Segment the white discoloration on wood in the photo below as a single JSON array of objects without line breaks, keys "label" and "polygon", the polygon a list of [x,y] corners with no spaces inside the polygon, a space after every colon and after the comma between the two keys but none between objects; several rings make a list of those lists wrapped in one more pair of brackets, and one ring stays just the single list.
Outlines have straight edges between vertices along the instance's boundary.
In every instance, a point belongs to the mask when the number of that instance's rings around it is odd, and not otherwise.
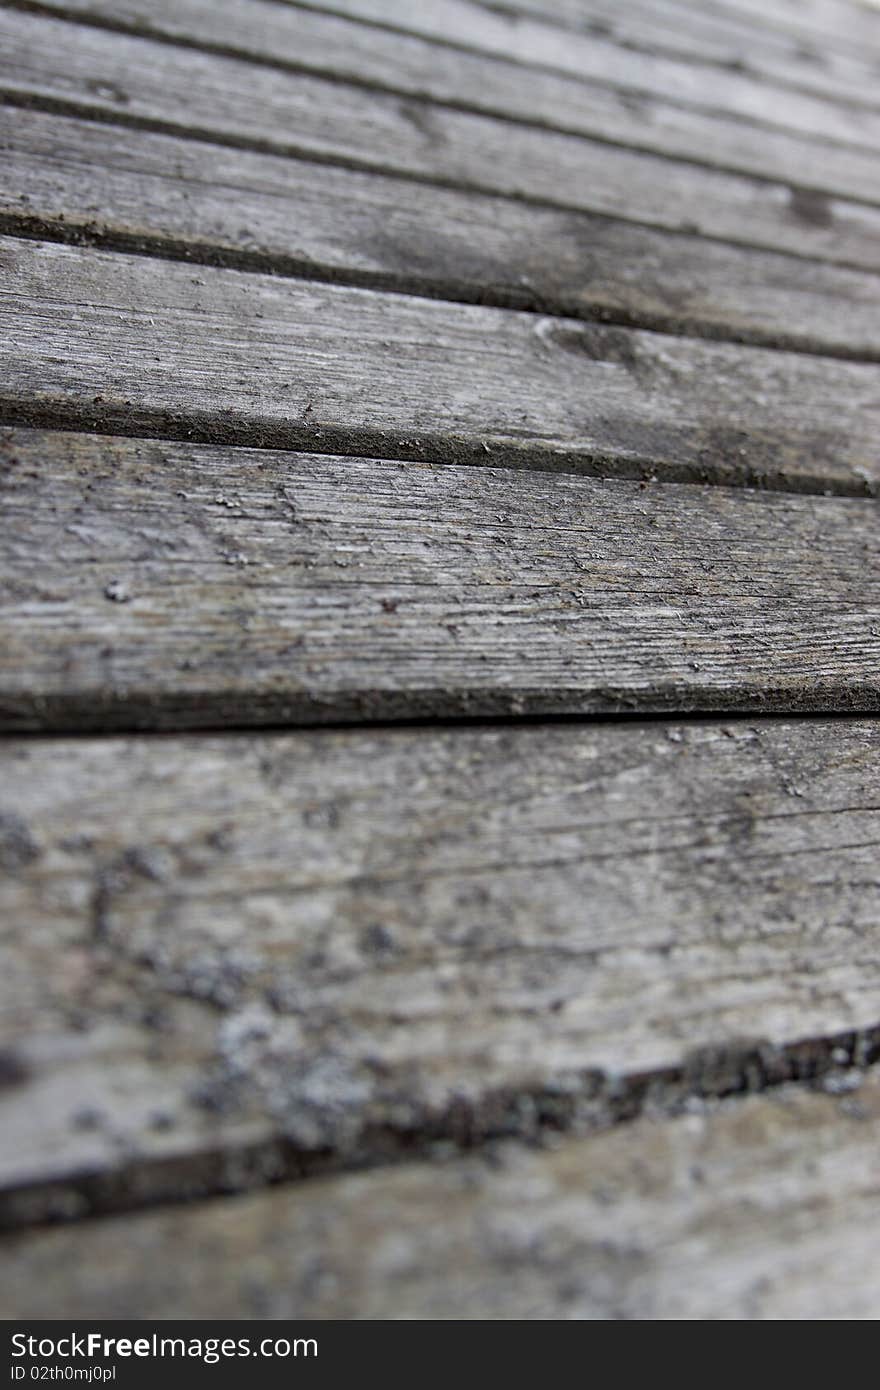
[{"label": "white discoloration on wood", "polygon": [[442,295],[522,306],[543,305],[581,317],[605,316],[718,337],[744,338],[854,356],[880,356],[880,276],[663,231],[598,217],[535,207],[520,202],[424,185],[414,197],[411,185],[393,178],[22,110],[9,122],[4,151],[5,184],[0,190],[0,211],[11,223],[73,238],[81,234],[197,260],[226,258],[241,264],[259,255],[278,268]]},{"label": "white discoloration on wood", "polygon": [[5,727],[163,727],[425,715],[658,710],[877,709],[880,704],[880,553],[875,502],[413,464],[21,431],[5,437],[0,576],[8,596],[0,621],[0,709]]},{"label": "white discoloration on wood", "polygon": [[400,1167],[239,1198],[11,1238],[6,1243],[0,1309],[4,1317],[391,1319],[875,1319],[880,1313],[880,1227],[876,1154],[880,1135],[880,1085],[875,1075],[844,1096],[792,1092],[728,1102],[671,1121],[647,1120],[536,1153],[508,1143],[489,1157]]},{"label": "white discoloration on wood", "polygon": [[[19,94],[19,98],[61,102],[128,120],[160,122],[175,131],[350,163],[377,170],[632,220],[873,269],[879,268],[880,208],[849,199],[867,199],[876,188],[876,158],[863,151],[827,146],[833,196],[826,196],[818,171],[826,162],[822,146],[812,139],[781,159],[769,182],[604,143],[321,78],[289,72],[50,19],[0,9],[0,85]],[[762,132],[757,153],[773,148],[772,132]],[[798,192],[807,170],[811,171],[810,192]],[[845,191],[840,181],[851,164]]]},{"label": "white discoloration on wood", "polygon": [[648,1103],[744,1088],[829,1065],[831,1047],[789,1045],[871,1027],[880,1019],[877,893],[879,728],[873,721],[618,725],[7,742],[2,751],[3,958],[0,982],[4,1215],[11,1220],[262,1181],[308,1156],[350,1161],[433,1139],[532,1133],[545,1122],[589,1127]]}]

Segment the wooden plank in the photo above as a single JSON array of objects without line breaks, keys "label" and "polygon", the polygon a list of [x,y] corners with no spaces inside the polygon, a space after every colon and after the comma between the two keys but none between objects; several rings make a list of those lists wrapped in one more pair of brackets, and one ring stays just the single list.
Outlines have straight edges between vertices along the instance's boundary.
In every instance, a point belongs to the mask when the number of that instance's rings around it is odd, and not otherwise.
[{"label": "wooden plank", "polygon": [[499,1135],[533,1135],[547,1126],[598,1126],[648,1107],[671,1110],[695,1096],[722,1094],[880,1057],[880,973],[877,846],[880,829],[880,724],[876,721],[615,724],[17,741],[3,743],[0,1015],[3,1220],[16,1222],[257,1183],[327,1163],[354,1163]]},{"label": "wooden plank", "polygon": [[780,31],[799,35],[841,50],[880,51],[880,25],[875,6],[849,0],[776,0],[770,5],[763,5],[760,0],[708,0],[712,8],[734,13],[759,26],[766,25]]},{"label": "wooden plank", "polygon": [[675,102],[725,112],[741,119],[796,130],[822,141],[832,139],[868,147],[875,146],[878,116],[869,109],[858,111],[822,97],[782,89],[737,70],[709,70],[650,49],[624,48],[597,32],[582,34],[521,15],[515,16],[475,0],[432,0],[431,5],[413,5],[405,0],[320,0],[312,8],[334,11],[349,17],[384,24],[398,30],[476,51],[589,79],[651,93],[674,94]]},{"label": "wooden plank", "polygon": [[870,54],[857,48],[835,47],[828,42],[766,27],[759,16],[746,16],[677,0],[630,0],[622,7],[617,0],[592,0],[586,9],[580,0],[484,0],[488,7],[514,18],[521,13],[612,41],[623,46],[688,59],[693,62],[718,65],[798,90],[811,91],[834,100],[877,107],[878,103],[877,72]]},{"label": "wooden plank", "polygon": [[880,359],[880,276],[650,228],[426,185],[413,198],[411,185],[397,179],[24,110],[17,112],[2,141],[5,181],[0,191],[0,225],[2,229],[145,251],[197,261],[354,282],[362,285],[618,322],[866,360]]},{"label": "wooden plank", "polygon": [[[879,266],[880,207],[857,201],[877,195],[877,159],[832,145],[825,150],[812,137],[801,146],[795,162],[784,160],[785,181],[766,180],[660,157],[652,154],[317,77],[260,67],[220,56],[0,9],[0,83],[9,101],[47,103],[53,110],[157,126],[165,131],[332,162],[571,209],[619,216],[634,221],[876,270]],[[844,176],[852,197],[828,196],[821,176],[804,186],[804,170],[833,169],[833,189]],[[763,152],[771,143],[762,131],[759,147]]]},{"label": "wooden plank", "polygon": [[672,1120],[646,1119],[539,1153],[508,1145],[484,1157],[397,1167],[254,1195],[6,1238],[0,1302],[3,1317],[367,1319],[875,1319],[880,1313],[880,1225],[876,1153],[880,1136],[880,1086],[875,1072],[844,1097],[793,1090],[724,1103]]},{"label": "wooden plank", "polygon": [[[683,65],[690,82],[694,71],[702,77],[710,110],[678,99],[688,89],[679,70],[654,72],[645,55],[590,39],[588,73],[568,74],[530,67],[524,82],[523,61],[472,53],[424,38],[262,0],[228,0],[220,7],[208,0],[81,0],[53,7],[65,16],[75,12],[143,36],[155,35],[279,67],[342,78],[415,99],[423,98],[646,150],[863,200],[880,199],[880,177],[874,155],[828,142],[835,120],[824,111],[821,129],[805,134],[759,125],[715,109],[719,69]],[[111,38],[103,43],[88,34],[75,40],[90,47],[93,82],[83,95],[93,101],[95,84],[107,83],[111,110],[113,90],[123,90],[129,99],[144,87],[136,68],[147,60],[157,73],[169,66],[172,82],[164,86],[164,111],[175,105],[202,123],[206,118],[183,77],[175,83],[182,55],[163,53],[155,43],[139,49]],[[35,77],[54,90],[62,80],[69,84],[69,67],[61,66],[50,50],[42,53]],[[255,79],[238,64],[224,70],[228,80],[252,93]],[[30,29],[35,44],[60,32],[58,26]],[[272,75],[270,91],[281,99],[291,83]],[[862,112],[855,111],[838,135],[862,126]],[[866,82],[878,106],[876,74],[869,66]],[[157,105],[154,82],[143,94],[150,111]],[[422,122],[446,118],[428,106]],[[259,77],[261,100],[265,100],[266,73]],[[880,132],[880,113],[867,116]],[[617,57],[609,72],[606,47]],[[398,157],[398,140],[387,155]],[[325,113],[325,135],[333,114]],[[20,76],[12,71],[9,80],[19,84]],[[570,45],[572,35],[556,35]],[[722,85],[731,74],[720,71]],[[443,132],[432,125],[435,140]]]},{"label": "wooden plank", "polygon": [[[863,5],[828,0],[827,9],[822,0],[783,0],[771,6],[760,0],[704,0],[699,8],[728,19],[734,17],[753,27],[759,43],[765,28],[772,32],[790,35],[846,53],[861,53],[880,50],[876,11]],[[432,0],[431,7],[406,5],[406,0],[308,0],[308,8],[333,11],[363,20],[425,33],[452,42],[470,33],[470,42],[495,49],[505,43],[503,24],[509,8],[503,4],[480,5],[479,0]],[[513,42],[522,50],[526,50],[525,32],[521,23],[515,26],[518,36]],[[697,6],[689,0],[681,8],[687,23]],[[490,18],[478,13],[485,9]],[[557,46],[550,51],[557,56]]]},{"label": "wooden plank", "polygon": [[399,457],[760,484],[806,490],[872,493],[878,480],[878,406],[875,366],[486,308],[26,241],[0,237],[3,279],[0,289],[0,407],[7,421],[39,425],[57,423],[116,431]]},{"label": "wooden plank", "polygon": [[880,544],[876,503],[449,467],[91,437],[18,433],[6,438],[0,578],[7,597],[0,619],[0,726],[8,729],[169,728],[427,716],[680,710],[877,710],[880,705]]}]

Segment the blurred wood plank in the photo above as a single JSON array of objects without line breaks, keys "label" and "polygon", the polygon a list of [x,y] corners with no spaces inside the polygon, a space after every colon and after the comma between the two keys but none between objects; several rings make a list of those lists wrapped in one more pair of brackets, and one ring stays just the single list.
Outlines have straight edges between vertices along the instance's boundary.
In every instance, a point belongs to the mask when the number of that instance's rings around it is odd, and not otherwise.
[{"label": "blurred wood plank", "polygon": [[812,37],[816,41],[843,50],[880,51],[880,18],[875,5],[858,0],[773,0],[769,5],[760,0],[710,0],[711,6],[726,13],[731,11],[759,29],[766,25],[780,31]]},{"label": "blurred wood plank", "polygon": [[400,1166],[242,1197],[6,1238],[0,1288],[3,1317],[342,1319],[875,1319],[880,1311],[880,1172],[880,1084],[871,1073],[843,1097],[784,1090],[708,1107],[674,1120],[646,1119],[537,1153],[508,1144],[483,1157]]},{"label": "blurred wood plank", "polygon": [[[628,0],[625,6],[613,0],[513,0],[484,0],[489,8],[508,15],[512,23],[520,14],[563,26],[593,37],[609,40],[623,47],[727,68],[761,80],[850,104],[878,107],[877,62],[880,52],[880,33],[875,33],[875,52],[847,41],[847,25],[837,24],[833,36],[810,35],[766,26],[767,11],[745,16],[720,6],[683,0]],[[842,38],[845,42],[835,45],[833,38]]]},{"label": "blurred wood plank", "polygon": [[[682,24],[690,26],[693,16],[698,24],[701,16],[742,23],[750,28],[758,44],[765,34],[790,37],[848,54],[867,56],[880,53],[880,27],[875,6],[843,0],[774,0],[770,5],[761,0],[678,0],[675,6]],[[449,42],[468,41],[464,36],[470,33],[470,43],[496,48],[512,41],[504,36],[504,21],[519,32],[513,43],[523,51],[533,31],[524,30],[521,23],[511,26],[511,13],[527,7],[518,0],[482,3],[478,0],[432,0],[430,7],[409,5],[406,0],[308,0],[308,8],[338,13],[398,29],[426,33]],[[563,4],[570,15],[579,0],[526,0],[530,8],[560,10]],[[595,7],[587,2],[576,11],[588,21]],[[608,0],[600,0],[599,13],[605,15]],[[557,42],[550,51],[555,55],[562,52]],[[602,39],[601,25],[592,37]],[[90,0],[73,0],[76,5]]]},{"label": "blurred wood plank", "polygon": [[[167,133],[208,138],[230,145],[339,163],[426,182],[492,193],[572,210],[609,214],[637,222],[877,270],[880,222],[878,161],[873,150],[823,143],[811,133],[770,162],[774,132],[760,129],[753,145],[764,178],[683,162],[619,145],[488,116],[343,81],[292,72],[50,18],[0,8],[0,85],[9,101],[47,105],[52,111],[157,127]],[[731,142],[740,152],[749,146],[749,125],[735,122]],[[708,148],[701,128],[694,135],[697,150]],[[518,68],[518,87],[524,89],[528,77]]]},{"label": "blurred wood plank", "polygon": [[[493,34],[516,36],[523,23],[529,34],[508,59],[502,43],[497,52],[475,53],[460,46],[267,0],[150,0],[79,0],[47,7],[69,17],[78,14],[149,40],[153,35],[220,54],[337,78],[394,93],[487,113],[685,159],[861,199],[880,197],[876,159],[856,147],[880,132],[877,74],[868,60],[855,74],[847,68],[845,93],[865,92],[867,108],[838,110],[825,96],[788,88],[783,91],[725,65],[694,64],[656,51],[522,21],[511,30],[511,15],[494,15],[491,6],[467,4],[455,30],[464,44],[488,25]],[[144,87],[136,73],[105,69],[121,53],[136,57],[138,47],[110,35],[103,43],[87,33],[71,37],[129,98]],[[194,100],[183,82],[174,83],[182,55],[160,56],[154,43],[140,50],[169,72],[165,107],[191,108]],[[227,69],[227,81],[266,93],[284,93],[285,83],[270,72],[246,75],[240,63]],[[436,7],[406,6],[406,25],[429,24]],[[549,39],[551,59],[560,56],[568,71],[534,65]],[[805,99],[815,127],[803,133],[796,127],[800,105]],[[769,104],[776,123],[764,125],[759,116]],[[758,120],[743,119],[737,107],[757,110]],[[31,31],[37,36],[63,31],[52,25]],[[734,88],[733,110],[724,108],[729,84]],[[435,113],[426,105],[423,120],[430,123]],[[624,24],[630,8],[616,8]],[[801,59],[797,70],[817,71]],[[324,112],[325,127],[332,123],[332,111]],[[833,136],[856,145],[830,143]]]},{"label": "blurred wood plank", "polygon": [[601,1126],[644,1109],[668,1113],[696,1097],[745,1090],[880,1056],[880,973],[877,847],[880,829],[880,725],[875,721],[781,721],[431,729],[4,742],[2,760],[0,1074],[2,1220],[13,1223],[246,1186],[332,1164],[353,1164],[557,1127]]},{"label": "blurred wood plank", "polygon": [[[330,11],[474,51],[571,74],[582,80],[590,79],[672,97],[676,102],[719,110],[744,119],[797,130],[823,140],[833,138],[870,146],[876,135],[876,113],[856,111],[820,97],[781,88],[736,68],[709,71],[650,45],[621,45],[602,31],[601,22],[590,30],[591,5],[580,7],[588,32],[563,28],[507,6],[471,0],[433,0],[429,5],[413,5],[405,0],[318,0],[308,7]],[[844,39],[843,51],[870,57],[880,55],[880,29],[875,12],[847,5],[846,9],[857,25],[860,14],[866,14],[870,42],[862,46],[853,27],[837,26]],[[759,17],[749,16],[756,46],[761,43],[763,25]],[[109,0],[73,0],[79,9],[96,3],[106,5]],[[696,3],[687,10],[704,8]],[[823,37],[821,43],[835,43]]]}]

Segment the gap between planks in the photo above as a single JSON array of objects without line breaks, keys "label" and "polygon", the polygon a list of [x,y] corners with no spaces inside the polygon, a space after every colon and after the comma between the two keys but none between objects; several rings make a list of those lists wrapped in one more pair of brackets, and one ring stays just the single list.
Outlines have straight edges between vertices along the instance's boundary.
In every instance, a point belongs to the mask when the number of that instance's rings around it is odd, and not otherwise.
[{"label": "gap between planks", "polygon": [[304,1190],[291,1187],[96,1222],[5,1237],[5,1278],[0,1274],[0,1313],[7,1318],[201,1317],[303,1319],[483,1318],[488,1319],[875,1319],[880,1311],[876,1155],[880,1134],[880,1086],[876,1073],[828,1076],[824,1096],[786,1087],[772,1094],[713,1104],[695,1100],[687,1116],[646,1118],[604,1134],[559,1140],[536,1152],[512,1142],[494,1144],[481,1154],[313,1182]]},{"label": "gap between planks", "polygon": [[727,17],[692,4],[683,9],[672,0],[631,0],[624,8],[614,0],[591,0],[587,14],[578,0],[572,5],[522,3],[497,5],[488,0],[484,8],[508,14],[509,21],[521,15],[609,41],[629,52],[672,58],[705,68],[739,72],[787,90],[829,98],[844,104],[878,107],[876,73],[864,49],[857,53],[837,52],[827,43],[818,48],[793,36],[770,32],[754,19]]},{"label": "gap between planks", "polygon": [[[813,285],[805,287],[828,312],[828,317],[805,318],[803,334],[774,323],[773,285],[756,286],[753,305],[735,301],[736,285],[719,285],[718,303],[698,310],[699,318],[677,308],[663,310],[662,295],[653,300],[640,287],[634,292],[625,284],[596,283],[587,290],[564,287],[545,296],[530,282],[484,285],[478,280],[442,279],[420,275],[416,269],[360,269],[208,238],[176,238],[158,228],[148,233],[97,220],[92,213],[81,217],[0,211],[0,236],[66,245],[251,273],[504,309],[548,317],[570,318],[666,334],[672,337],[694,337],[854,362],[880,363],[880,326],[870,307],[880,288],[878,278],[828,266],[827,284],[838,278],[842,290],[866,292],[860,304],[826,297]],[[866,309],[863,323],[854,325],[850,310]],[[65,423],[46,413],[42,422],[62,429]],[[854,344],[853,335],[863,327],[867,337]],[[845,492],[861,496],[865,489],[858,484]],[[7,415],[6,423],[16,423],[17,408]],[[686,266],[689,278],[695,271],[692,258]],[[777,269],[785,270],[782,257],[776,257]],[[333,253],[326,243],[320,250]]]},{"label": "gap between planks", "polygon": [[[804,22],[801,8],[796,19],[790,9],[782,11],[776,6],[771,10],[759,0],[749,0],[745,4],[740,0],[732,5],[721,0],[707,0],[711,9],[727,15],[732,13],[751,22],[783,34],[792,34],[812,42],[839,48],[843,51],[860,54],[878,47],[876,12],[870,5],[845,3],[842,7],[826,6],[812,6],[817,12],[817,22],[808,20]],[[841,31],[859,22],[859,34],[850,39]]]},{"label": "gap between planks", "polygon": [[[126,114],[87,102],[17,90],[0,89],[0,108],[34,112],[184,140],[340,170],[410,183],[422,189],[445,190],[507,201],[524,207],[611,220],[632,228],[666,233],[742,250],[766,251],[815,265],[872,273],[880,271],[875,245],[878,204],[855,197],[832,196],[815,188],[771,179],[767,198],[759,202],[754,196],[746,219],[742,207],[747,200],[746,180],[723,174],[714,187],[677,190],[696,211],[694,219],[681,218],[682,201],[673,202],[662,182],[641,191],[621,178],[620,161],[602,164],[600,176],[591,193],[578,198],[566,180],[572,171],[561,169],[555,186],[532,191],[519,185],[502,162],[481,171],[488,179],[445,175],[442,170],[425,171],[327,151],[311,145],[280,143],[273,137],[262,138],[172,121],[165,118]],[[567,187],[567,198],[559,199],[559,184]]]},{"label": "gap between planks", "polygon": [[0,196],[0,232],[243,270],[601,321],[862,361],[880,358],[880,276],[789,256],[715,242],[684,233],[643,228],[608,217],[543,210],[509,200],[426,186],[414,203],[405,181],[247,151],[231,151],[189,140],[21,109],[6,139],[7,186]]},{"label": "gap between planks", "polygon": [[0,575],[10,598],[0,618],[0,721],[8,729],[184,727],[514,714],[777,710],[876,710],[880,705],[880,551],[875,502],[506,472],[502,469],[442,467],[79,436],[20,432],[2,439],[4,523]]},{"label": "gap between planks", "polygon": [[[646,102],[692,114],[695,121],[711,117],[764,130],[771,139],[775,130],[810,136],[819,144],[871,148],[880,129],[876,98],[847,111],[848,102],[823,93],[789,87],[777,97],[775,87],[730,66],[715,66],[704,74],[698,64],[568,31],[561,38],[553,27],[524,18],[515,28],[493,15],[489,6],[468,6],[459,34],[446,37],[416,26],[394,28],[366,23],[359,17],[306,7],[228,0],[219,16],[200,0],[187,0],[172,7],[168,1],[127,0],[125,5],[98,0],[79,0],[63,4],[7,0],[7,8],[138,38],[345,83],[395,95],[427,97],[464,110],[488,111],[496,75],[511,70],[490,111],[503,119],[532,122],[535,109],[514,92],[516,73],[522,86],[524,68],[536,83],[570,85],[572,111],[559,99],[550,118],[540,119],[545,128],[567,130],[587,86],[619,98],[619,106]],[[651,132],[630,119],[628,143],[654,139]],[[461,69],[458,83],[447,75],[446,50],[453,52]],[[619,110],[612,138],[616,144],[628,118]],[[467,40],[474,30],[482,30],[490,42],[482,47]],[[535,91],[530,100],[543,104],[543,94]],[[418,79],[407,79],[410,67],[416,67]]]},{"label": "gap between planks", "polygon": [[132,1207],[350,1166],[563,1129],[594,1130],[643,1113],[675,1114],[695,1101],[865,1068],[879,1058],[877,937],[878,721],[764,721],[657,726],[543,727],[2,742],[0,1080],[2,1218],[7,1225]]},{"label": "gap between planks", "polygon": [[873,495],[878,479],[876,369],[867,364],[691,339],[494,309],[0,237],[3,392],[0,413],[9,421],[227,441],[468,463],[497,461],[511,467],[600,472],[768,486],[781,489]]},{"label": "gap between planks", "polygon": [[[161,47],[148,63],[150,41],[87,28],[77,44],[64,46],[55,34],[62,21],[33,19],[34,33],[26,28],[31,16],[0,10],[15,21],[4,34],[7,98],[70,114],[98,116],[127,125],[143,124],[177,134],[380,172],[424,183],[489,192],[544,206],[577,207],[678,229],[682,225],[682,205],[693,208],[693,226],[712,238],[751,241],[781,250],[799,247],[836,263],[876,264],[876,247],[861,243],[859,225],[871,222],[871,190],[878,194],[876,162],[867,152],[836,148],[822,161],[822,147],[812,139],[791,143],[763,131],[754,142],[754,170],[732,174],[675,156],[671,161],[585,135],[562,134],[461,112],[414,97],[397,98],[303,75],[299,80],[265,69],[258,104],[253,102],[253,75],[242,62],[185,51],[176,60],[174,46]],[[805,167],[817,178],[820,167],[832,176],[832,186],[802,184]],[[690,153],[699,155],[715,137],[699,131]],[[278,143],[278,129],[296,129],[296,144]],[[738,133],[729,146],[742,153],[747,143]],[[377,150],[394,150],[391,165],[377,158]],[[65,50],[66,63],[54,55]]]},{"label": "gap between planks", "polygon": [[[401,35],[417,32],[439,43],[456,44],[455,36],[463,17],[474,13],[474,5],[463,5],[453,0],[435,0],[427,14],[429,23],[418,23],[421,14],[404,0],[326,0],[273,0],[291,8],[344,17]],[[719,4],[713,0],[703,5],[710,13],[733,19],[748,25],[759,40],[764,29],[783,37],[797,38],[809,43],[838,48],[845,56],[862,58],[874,48],[880,48],[875,14],[870,8],[846,6],[843,12],[850,21],[861,19],[867,28],[862,27],[859,40],[848,41],[841,31],[840,16],[818,27],[792,24],[790,13],[775,20],[761,2],[746,6]],[[504,26],[496,15],[496,35],[499,42],[504,43]],[[502,10],[500,5],[482,5],[477,1],[476,11]],[[693,5],[688,3],[683,10],[689,19]]]}]

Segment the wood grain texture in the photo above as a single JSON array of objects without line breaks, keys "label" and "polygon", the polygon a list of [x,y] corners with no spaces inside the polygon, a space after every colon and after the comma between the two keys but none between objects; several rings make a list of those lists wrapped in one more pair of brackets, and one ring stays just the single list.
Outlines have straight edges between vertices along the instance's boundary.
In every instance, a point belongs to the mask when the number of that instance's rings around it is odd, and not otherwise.
[{"label": "wood grain texture", "polygon": [[591,1128],[646,1108],[671,1111],[695,1097],[739,1091],[880,1057],[880,976],[877,845],[880,831],[880,723],[850,720],[575,726],[23,741],[3,743],[0,1023],[3,1220],[13,1222],[245,1186],[328,1163],[350,1163],[557,1127]]},{"label": "wood grain texture", "polygon": [[414,198],[411,185],[397,179],[30,111],[17,111],[1,140],[5,177],[0,193],[0,225],[5,229],[242,267],[343,280],[361,285],[571,315],[868,360],[880,359],[880,276],[579,213],[537,208],[520,202],[424,185]]},{"label": "wood grain texture", "polygon": [[[403,96],[434,101],[689,160],[863,200],[880,198],[880,176],[873,154],[827,142],[837,112],[823,112],[822,129],[805,134],[761,126],[714,109],[705,110],[686,101],[694,72],[702,76],[708,107],[716,107],[719,75],[722,85],[730,79],[729,68],[685,66],[656,73],[643,54],[591,38],[583,45],[590,56],[586,71],[568,74],[523,65],[523,53],[517,61],[466,51],[417,36],[263,0],[149,0],[82,0],[53,7],[64,15],[80,14],[148,37],[154,35],[269,64],[341,78]],[[130,97],[132,72],[104,71],[120,40],[98,45],[93,62]],[[187,88],[172,81],[166,89],[166,108],[173,104],[185,111],[193,104]],[[155,43],[145,48],[157,70],[179,71],[180,55],[163,56]],[[261,89],[265,74],[244,75],[240,64],[232,70],[231,79]],[[863,125],[863,111],[849,114],[840,135]],[[867,66],[867,82],[877,108],[877,73]],[[480,4],[478,24],[500,22]],[[867,111],[867,122],[880,129],[880,111]],[[73,39],[95,53],[94,37]],[[556,43],[569,46],[574,36],[556,33]],[[432,122],[432,107],[423,108],[423,123]],[[284,92],[284,83],[273,77],[273,90]],[[128,43],[124,51],[134,56],[138,50]],[[609,48],[615,59],[606,72]],[[577,49],[584,43],[578,34],[573,41]],[[789,109],[775,98],[783,115]]]},{"label": "wood grain texture", "polygon": [[127,433],[157,434],[405,457],[758,484],[811,491],[873,492],[880,475],[876,366],[466,305],[14,239],[0,237],[0,401],[7,422],[76,424]]},{"label": "wood grain texture", "polygon": [[[827,0],[828,9],[822,8],[826,0],[782,0],[769,6],[758,0],[676,0],[675,7],[683,24],[689,27],[694,16],[707,11],[709,16],[747,25],[759,43],[766,33],[770,39],[788,36],[805,43],[820,44],[837,52],[865,57],[880,51],[880,27],[874,7],[845,0]],[[306,8],[343,14],[370,22],[429,34],[453,43],[456,35],[471,29],[473,43],[478,33],[481,44],[495,48],[505,43],[502,21],[519,30],[519,36],[513,42],[525,48],[521,23],[511,24],[511,13],[517,11],[517,0],[510,5],[476,0],[433,0],[432,6],[408,6],[405,0],[306,0]],[[579,14],[588,18],[594,10],[592,5],[579,7]],[[591,32],[594,39],[606,37],[599,26]],[[607,0],[600,0],[598,11],[605,14]],[[571,12],[578,0],[571,0],[566,7]],[[479,14],[481,10],[490,12],[490,20]],[[282,0],[295,5],[297,0]],[[536,11],[544,2],[538,0]]]},{"label": "wood grain texture", "polygon": [[0,579],[7,595],[0,619],[0,721],[5,729],[166,728],[469,714],[697,710],[878,710],[880,706],[880,544],[876,502],[803,497],[365,460],[25,432],[5,438]]},{"label": "wood grain texture", "polygon": [[849,103],[878,106],[878,54],[811,38],[763,25],[759,16],[744,16],[703,4],[683,3],[679,0],[629,0],[625,6],[611,0],[540,0],[483,0],[489,7],[514,18],[518,13],[565,26],[585,34],[612,40],[621,46],[681,58],[707,65],[719,65],[765,81]]},{"label": "wood grain texture", "polygon": [[710,8],[726,14],[732,13],[761,30],[765,25],[779,32],[792,33],[842,51],[880,52],[880,24],[875,6],[856,0],[775,0],[768,6],[758,0],[709,0]]},{"label": "wood grain texture", "polygon": [[675,101],[725,112],[743,119],[793,129],[821,140],[835,139],[875,147],[878,113],[849,109],[831,100],[779,88],[739,70],[708,70],[650,48],[624,48],[597,32],[582,34],[533,20],[526,14],[515,16],[478,0],[435,0],[423,6],[403,0],[320,0],[314,7],[389,25],[400,30],[531,65],[540,65],[584,79],[618,83],[644,92],[674,94]]},{"label": "wood grain texture", "polygon": [[[857,201],[877,194],[878,162],[872,153],[828,146],[826,151],[812,136],[784,166],[785,181],[769,181],[659,157],[652,154],[317,77],[290,72],[48,18],[0,9],[0,88],[19,102],[43,102],[70,114],[99,114],[114,121],[157,125],[168,133],[193,134],[231,144],[328,161],[577,210],[619,216],[634,221],[871,269],[879,268],[880,207]],[[851,158],[848,198],[824,192],[821,177],[804,185],[805,171],[833,170],[836,190]],[[762,131],[758,149],[768,150],[772,142]]]},{"label": "wood grain texture", "polygon": [[542,1152],[500,1145],[486,1158],[399,1167],[172,1210],[7,1238],[0,1290],[3,1317],[321,1319],[876,1319],[880,1310],[880,1173],[880,1089],[875,1072],[845,1096],[784,1091],[706,1107],[678,1120],[643,1120]]}]

